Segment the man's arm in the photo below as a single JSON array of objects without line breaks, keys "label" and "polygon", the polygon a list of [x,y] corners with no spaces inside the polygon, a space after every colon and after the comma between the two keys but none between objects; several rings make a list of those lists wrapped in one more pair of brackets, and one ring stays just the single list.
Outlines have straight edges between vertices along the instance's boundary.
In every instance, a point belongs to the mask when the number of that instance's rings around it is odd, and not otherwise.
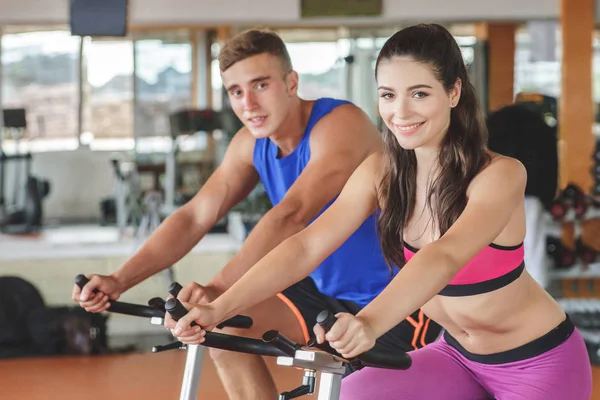
[{"label": "man's arm", "polygon": [[[191,302],[183,302],[189,312],[177,322],[169,325],[179,339],[188,343],[202,343],[204,336],[189,335],[190,322],[195,321],[197,325],[209,330],[221,322],[271,297],[307,276],[324,260],[343,244],[378,207],[376,182],[380,179],[381,153],[370,156],[356,169],[332,205],[310,224],[306,229],[284,240],[244,274],[240,279],[221,295],[209,304],[204,305]],[[295,268],[287,268],[290,264],[291,259]]]},{"label": "man's arm", "polygon": [[249,194],[258,182],[258,175],[252,164],[252,157],[255,139],[244,127],[234,137],[229,146],[222,162],[195,196],[191,200],[168,217],[148,239],[140,250],[117,271],[113,275],[122,286],[124,291],[153,275],[169,267],[184,257],[227,212]]},{"label": "man's arm", "polygon": [[250,233],[242,248],[236,255],[215,277],[207,286],[217,287],[220,292],[226,290],[230,287],[255,264],[263,258],[267,253],[289,237],[305,228],[312,219],[332,200],[340,193],[346,182],[358,166],[371,154],[382,149],[381,135],[365,114],[357,107],[349,104],[340,106],[319,121],[312,130],[310,139],[311,159],[304,170],[280,203],[267,212]]}]

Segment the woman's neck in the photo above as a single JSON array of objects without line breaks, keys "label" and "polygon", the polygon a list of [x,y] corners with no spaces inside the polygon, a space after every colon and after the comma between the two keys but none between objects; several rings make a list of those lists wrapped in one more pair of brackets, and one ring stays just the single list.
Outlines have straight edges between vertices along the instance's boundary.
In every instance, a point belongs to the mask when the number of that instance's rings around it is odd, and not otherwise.
[{"label": "woman's neck", "polygon": [[421,148],[415,149],[415,153],[417,164],[417,176],[426,177],[431,175],[437,171],[439,164],[439,148],[435,147],[430,147],[426,148]]}]

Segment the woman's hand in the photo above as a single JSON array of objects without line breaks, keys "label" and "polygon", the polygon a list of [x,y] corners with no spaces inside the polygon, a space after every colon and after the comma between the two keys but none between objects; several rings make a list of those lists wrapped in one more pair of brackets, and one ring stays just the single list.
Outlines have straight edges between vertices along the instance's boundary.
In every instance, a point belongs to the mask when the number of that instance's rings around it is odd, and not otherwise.
[{"label": "woman's hand", "polygon": [[369,325],[358,317],[348,313],[338,313],[336,316],[337,320],[326,335],[324,329],[317,323],[313,329],[318,343],[322,343],[326,339],[332,348],[346,358],[350,358],[355,357],[371,349],[375,344],[376,339]]},{"label": "woman's hand", "polygon": [[[190,303],[190,307],[192,305],[196,306],[209,304],[217,298],[223,291],[213,286],[203,286],[195,282],[192,282],[181,289],[176,298],[183,304]],[[204,335],[200,336],[202,330],[197,327],[191,327],[184,335],[183,331],[181,336],[177,338],[183,343],[190,344],[199,344],[198,340],[203,340]],[[175,337],[174,331],[178,321],[173,320],[172,316],[167,312],[164,319],[164,327],[169,328]],[[168,299],[173,298],[173,296],[169,296]],[[184,340],[190,341],[185,343]]]},{"label": "woman's hand", "polygon": [[[203,343],[206,331],[211,331],[220,321],[220,317],[212,304],[194,304],[182,302],[183,305],[189,312],[177,322],[171,319],[165,319],[165,327],[171,330],[173,336],[183,343],[190,345]],[[195,322],[198,326],[190,326],[191,322]]]}]

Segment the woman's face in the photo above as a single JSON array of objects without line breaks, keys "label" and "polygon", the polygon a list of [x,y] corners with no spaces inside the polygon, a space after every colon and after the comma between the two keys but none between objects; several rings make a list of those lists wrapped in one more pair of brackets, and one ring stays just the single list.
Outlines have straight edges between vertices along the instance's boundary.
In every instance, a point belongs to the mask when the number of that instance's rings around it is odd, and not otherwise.
[{"label": "woman's face", "polygon": [[407,149],[416,149],[422,147],[439,147],[442,140],[449,126],[451,109],[458,104],[460,89],[460,79],[456,83],[454,88],[448,92],[434,74],[430,66],[407,57],[396,57],[379,63],[377,73],[377,79],[379,99],[379,112],[384,122],[396,138],[401,147]]}]

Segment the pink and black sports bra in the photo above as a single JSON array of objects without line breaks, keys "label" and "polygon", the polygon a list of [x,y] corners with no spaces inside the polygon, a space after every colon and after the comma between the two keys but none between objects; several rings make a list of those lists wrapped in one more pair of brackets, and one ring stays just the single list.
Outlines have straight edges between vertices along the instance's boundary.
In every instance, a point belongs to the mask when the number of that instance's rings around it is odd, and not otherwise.
[{"label": "pink and black sports bra", "polygon": [[[523,243],[513,246],[502,246],[492,243],[486,247],[474,257],[466,266],[462,268],[447,286],[439,292],[439,295],[448,296],[468,296],[490,292],[506,286],[518,278],[522,273],[524,269],[524,250]],[[418,250],[405,243],[404,244],[404,254],[407,262]]]}]

